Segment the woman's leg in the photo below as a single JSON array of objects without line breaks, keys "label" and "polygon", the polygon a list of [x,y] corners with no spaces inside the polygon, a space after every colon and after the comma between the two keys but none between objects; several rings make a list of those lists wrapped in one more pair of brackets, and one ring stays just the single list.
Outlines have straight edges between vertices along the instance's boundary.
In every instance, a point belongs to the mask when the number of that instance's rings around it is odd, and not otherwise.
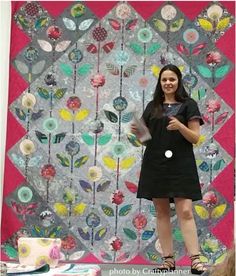
[{"label": "woman's leg", "polygon": [[160,243],[163,252],[163,256],[166,256],[173,255],[173,246],[172,231],[170,219],[170,208],[169,199],[163,198],[153,198],[153,202],[155,207],[157,220],[157,230]]}]

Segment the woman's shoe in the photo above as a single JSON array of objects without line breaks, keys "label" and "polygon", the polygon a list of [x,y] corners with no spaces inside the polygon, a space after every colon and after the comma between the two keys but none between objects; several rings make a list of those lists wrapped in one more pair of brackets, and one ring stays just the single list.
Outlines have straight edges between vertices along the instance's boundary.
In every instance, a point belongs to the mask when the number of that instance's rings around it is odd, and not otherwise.
[{"label": "woman's shoe", "polygon": [[204,265],[200,260],[200,254],[195,254],[197,255],[192,255],[190,256],[191,262],[191,273],[194,274],[200,275],[200,274],[204,273],[207,269]]},{"label": "woman's shoe", "polygon": [[155,273],[159,273],[173,271],[175,270],[175,263],[174,256],[172,255],[168,255],[170,256],[166,256],[162,257],[163,263],[157,267],[153,269],[154,274]]}]

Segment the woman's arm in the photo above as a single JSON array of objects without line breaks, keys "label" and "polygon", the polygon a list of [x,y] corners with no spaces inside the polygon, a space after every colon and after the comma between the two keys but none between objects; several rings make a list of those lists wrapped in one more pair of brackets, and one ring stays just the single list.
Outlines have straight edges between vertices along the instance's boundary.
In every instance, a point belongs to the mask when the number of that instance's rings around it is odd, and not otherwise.
[{"label": "woman's arm", "polygon": [[167,129],[171,131],[172,130],[179,130],[179,131],[184,137],[187,140],[191,143],[195,144],[198,142],[200,135],[200,123],[198,119],[195,119],[188,121],[188,126],[186,126],[182,123],[176,118],[172,116],[171,115],[170,119]]}]

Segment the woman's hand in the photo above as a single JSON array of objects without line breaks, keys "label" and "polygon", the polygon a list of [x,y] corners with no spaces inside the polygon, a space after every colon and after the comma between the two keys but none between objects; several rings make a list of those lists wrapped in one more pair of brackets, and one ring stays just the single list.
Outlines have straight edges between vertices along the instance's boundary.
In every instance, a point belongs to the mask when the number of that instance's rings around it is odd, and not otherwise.
[{"label": "woman's hand", "polygon": [[183,128],[183,124],[176,118],[172,116],[171,117],[170,115],[169,120],[170,118],[169,123],[167,127],[167,130],[179,130]]},{"label": "woman's hand", "polygon": [[137,126],[135,123],[131,123],[130,127],[131,133],[135,134],[137,136],[139,133]]}]

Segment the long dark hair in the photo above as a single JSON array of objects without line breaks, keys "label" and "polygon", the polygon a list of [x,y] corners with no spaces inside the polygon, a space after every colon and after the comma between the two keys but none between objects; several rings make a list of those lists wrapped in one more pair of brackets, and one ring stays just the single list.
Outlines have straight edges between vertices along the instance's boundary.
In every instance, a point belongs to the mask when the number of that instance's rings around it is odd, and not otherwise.
[{"label": "long dark hair", "polygon": [[154,108],[153,115],[155,117],[161,117],[163,111],[164,93],[161,86],[161,76],[164,71],[168,70],[172,71],[177,75],[178,81],[178,87],[175,93],[175,100],[178,102],[184,102],[189,96],[186,91],[183,85],[182,76],[181,72],[178,67],[172,64],[167,64],[169,65],[165,65],[160,71],[158,80],[153,97]]}]

